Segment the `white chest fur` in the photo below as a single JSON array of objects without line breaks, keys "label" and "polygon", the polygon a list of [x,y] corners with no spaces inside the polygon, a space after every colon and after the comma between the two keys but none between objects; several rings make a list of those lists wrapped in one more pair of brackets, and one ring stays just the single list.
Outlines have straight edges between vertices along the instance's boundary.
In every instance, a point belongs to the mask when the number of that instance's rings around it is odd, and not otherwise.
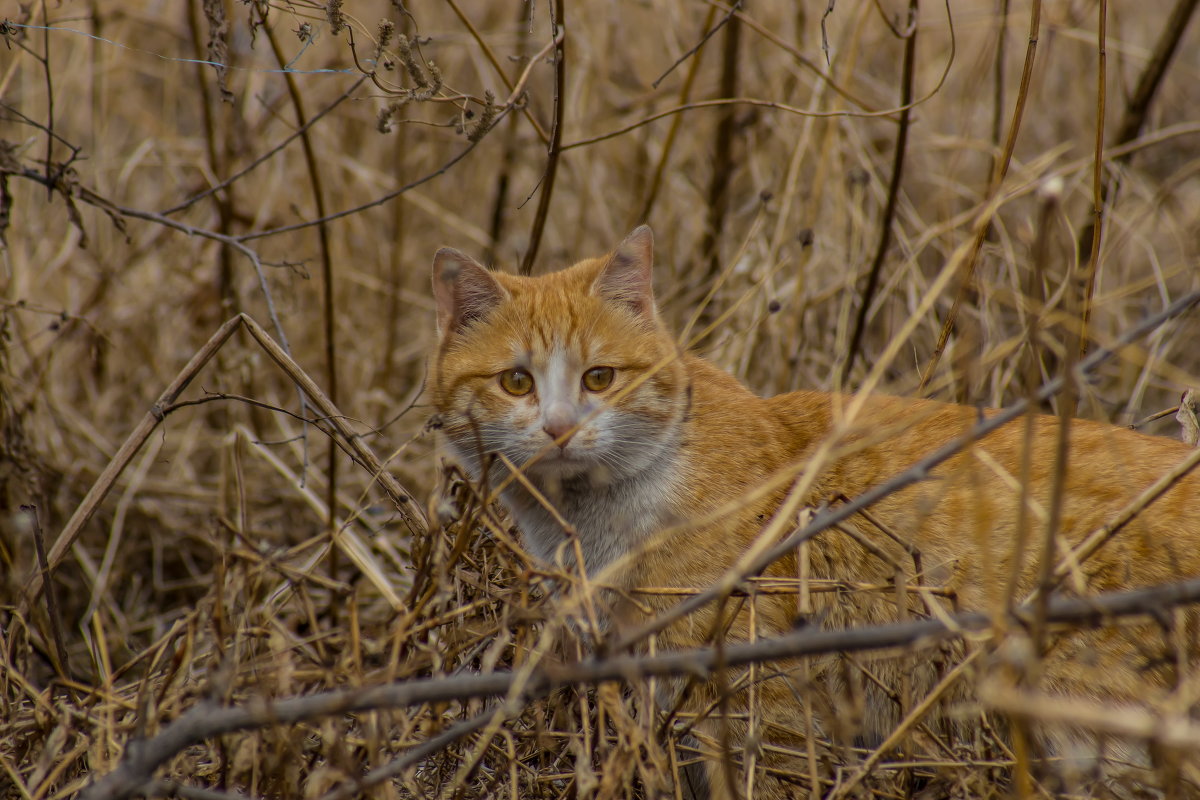
[{"label": "white chest fur", "polygon": [[670,498],[677,495],[678,470],[672,460],[664,454],[647,468],[636,475],[606,484],[587,474],[566,480],[555,486],[539,486],[557,514],[551,511],[521,486],[512,486],[504,492],[504,500],[516,519],[526,546],[532,555],[547,562],[570,567],[575,565],[575,547],[561,521],[566,522],[577,536],[588,575],[596,576],[606,567],[637,548],[658,531],[676,522]]}]

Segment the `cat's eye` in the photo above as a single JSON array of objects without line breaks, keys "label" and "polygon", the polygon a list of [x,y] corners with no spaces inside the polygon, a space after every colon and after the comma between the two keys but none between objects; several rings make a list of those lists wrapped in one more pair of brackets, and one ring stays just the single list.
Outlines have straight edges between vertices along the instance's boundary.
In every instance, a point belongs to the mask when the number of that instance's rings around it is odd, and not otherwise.
[{"label": "cat's eye", "polygon": [[532,375],[524,369],[510,369],[499,374],[499,382],[504,391],[515,396],[522,396],[527,394],[533,389],[534,383]]},{"label": "cat's eye", "polygon": [[584,387],[588,390],[594,392],[599,392],[608,388],[613,382],[615,371],[612,367],[602,366],[590,368],[584,373],[582,381]]}]

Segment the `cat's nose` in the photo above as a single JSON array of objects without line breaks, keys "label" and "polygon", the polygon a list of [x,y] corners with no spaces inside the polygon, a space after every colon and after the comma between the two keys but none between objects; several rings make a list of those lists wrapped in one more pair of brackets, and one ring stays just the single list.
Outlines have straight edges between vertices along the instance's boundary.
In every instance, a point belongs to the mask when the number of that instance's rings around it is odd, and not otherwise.
[{"label": "cat's nose", "polygon": [[558,442],[560,447],[565,448],[573,435],[577,422],[574,415],[569,408],[561,405],[557,405],[548,409],[543,420],[543,430],[550,438]]}]

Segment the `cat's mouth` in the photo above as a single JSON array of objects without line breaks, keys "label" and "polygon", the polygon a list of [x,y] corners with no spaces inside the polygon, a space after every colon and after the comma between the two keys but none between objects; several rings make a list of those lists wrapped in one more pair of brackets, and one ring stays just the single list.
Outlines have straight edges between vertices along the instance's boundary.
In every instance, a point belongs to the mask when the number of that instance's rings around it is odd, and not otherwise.
[{"label": "cat's mouth", "polygon": [[551,477],[562,479],[574,478],[586,473],[596,470],[598,466],[595,460],[571,449],[565,450],[558,448],[554,448],[529,463],[525,467],[526,472],[531,475]]},{"label": "cat's mouth", "polygon": [[530,466],[535,469],[541,465],[552,466],[556,467],[569,464],[580,465],[586,464],[588,460],[584,458],[577,452],[573,450],[567,450],[559,448],[553,448],[543,453],[531,462]]}]

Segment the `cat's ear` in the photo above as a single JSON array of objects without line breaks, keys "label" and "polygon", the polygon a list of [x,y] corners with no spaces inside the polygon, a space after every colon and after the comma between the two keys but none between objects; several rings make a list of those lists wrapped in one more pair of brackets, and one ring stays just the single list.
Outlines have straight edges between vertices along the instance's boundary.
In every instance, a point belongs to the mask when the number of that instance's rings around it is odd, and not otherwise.
[{"label": "cat's ear", "polygon": [[470,257],[452,248],[441,248],[435,255],[433,267],[433,288],[436,301],[438,330],[443,336],[460,331],[469,324],[485,317],[509,295],[488,269]]},{"label": "cat's ear", "polygon": [[652,320],[656,317],[656,308],[653,295],[652,280],[653,256],[653,233],[648,225],[641,225],[629,234],[608,258],[595,281],[594,289],[601,297],[628,306],[640,317]]}]

